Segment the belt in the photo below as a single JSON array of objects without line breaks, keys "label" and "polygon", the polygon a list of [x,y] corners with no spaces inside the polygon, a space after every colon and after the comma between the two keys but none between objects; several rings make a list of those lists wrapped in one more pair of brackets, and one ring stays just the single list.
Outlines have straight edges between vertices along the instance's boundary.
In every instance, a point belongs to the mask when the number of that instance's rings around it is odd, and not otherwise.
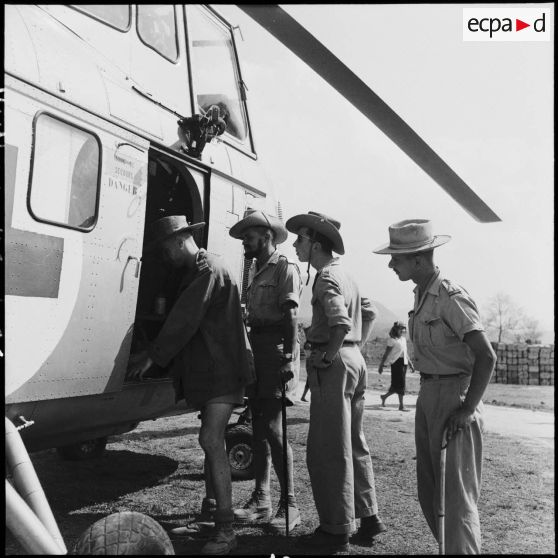
[{"label": "belt", "polygon": [[421,379],[428,380],[433,380],[454,379],[459,378],[468,377],[469,375],[465,373],[451,374],[442,375],[434,374],[429,374],[420,372],[420,375]]},{"label": "belt", "polygon": [[250,326],[250,334],[256,334],[273,333],[282,332],[283,328],[282,324],[272,324],[274,325],[256,326]]},{"label": "belt", "polygon": [[[328,346],[329,342],[325,342],[319,343],[309,342],[312,349],[316,349],[321,348]],[[342,345],[342,347],[358,346],[359,342],[355,341],[344,341]]]}]

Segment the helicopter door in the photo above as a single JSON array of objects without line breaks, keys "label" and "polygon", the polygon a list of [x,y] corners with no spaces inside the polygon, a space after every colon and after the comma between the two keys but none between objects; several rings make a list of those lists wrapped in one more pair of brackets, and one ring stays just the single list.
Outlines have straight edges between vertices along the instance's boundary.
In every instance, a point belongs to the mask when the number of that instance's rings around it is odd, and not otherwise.
[{"label": "helicopter door", "polygon": [[245,267],[242,243],[229,235],[229,229],[242,218],[247,207],[255,207],[257,199],[264,196],[263,192],[256,191],[244,185],[236,183],[213,171],[211,178],[211,225],[209,230],[207,250],[211,253],[220,255],[224,258],[229,269],[239,285],[242,285],[243,272]]}]

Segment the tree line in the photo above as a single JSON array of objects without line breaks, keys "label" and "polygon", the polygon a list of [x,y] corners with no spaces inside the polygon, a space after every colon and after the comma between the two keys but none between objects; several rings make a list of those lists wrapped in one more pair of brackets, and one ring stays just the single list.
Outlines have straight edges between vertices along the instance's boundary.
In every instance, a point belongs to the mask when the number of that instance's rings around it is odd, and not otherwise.
[{"label": "tree line", "polygon": [[540,328],[538,320],[528,315],[522,308],[518,306],[509,295],[503,292],[497,292],[487,303],[482,310],[481,315],[488,336],[491,341],[507,343],[518,343],[537,344],[541,342],[542,332]]}]

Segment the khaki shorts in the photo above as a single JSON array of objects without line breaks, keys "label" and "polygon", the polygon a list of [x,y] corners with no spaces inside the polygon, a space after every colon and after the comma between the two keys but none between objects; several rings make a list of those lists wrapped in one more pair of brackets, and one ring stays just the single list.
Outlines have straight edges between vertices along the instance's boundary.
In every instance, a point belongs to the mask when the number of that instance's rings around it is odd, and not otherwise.
[{"label": "khaki shorts", "polygon": [[[281,332],[271,332],[251,334],[250,340],[254,357],[256,376],[256,381],[248,387],[247,395],[251,400],[260,399],[282,399],[282,389],[279,371],[282,363],[283,345]],[[300,364],[299,357],[299,347],[297,343],[293,364],[293,378],[287,382],[286,387],[287,400],[294,399],[294,394],[298,385]]]},{"label": "khaki shorts", "polygon": [[204,406],[211,404],[222,403],[227,404],[231,404],[237,406],[244,406],[244,399],[245,389],[246,388],[242,387],[234,392],[226,394],[212,398],[205,402]]}]

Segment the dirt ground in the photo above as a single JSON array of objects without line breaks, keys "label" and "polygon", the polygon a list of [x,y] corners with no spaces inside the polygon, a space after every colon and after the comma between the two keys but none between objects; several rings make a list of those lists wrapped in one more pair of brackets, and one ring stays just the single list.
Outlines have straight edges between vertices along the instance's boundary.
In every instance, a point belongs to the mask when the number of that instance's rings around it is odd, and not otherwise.
[{"label": "dirt ground", "polygon": [[[197,442],[199,421],[194,413],[141,423],[134,432],[112,438],[103,457],[86,462],[61,461],[54,449],[33,454],[32,459],[67,546],[71,549],[83,531],[96,520],[116,511],[132,510],[148,514],[168,529],[184,523],[199,511],[203,495],[202,454]],[[528,554],[555,553],[554,499],[554,450],[529,440],[488,433],[485,437],[483,482],[479,508],[483,533],[483,552],[493,554]],[[371,549],[352,545],[351,554],[437,554],[437,545],[423,518],[416,495],[413,429],[412,422],[398,418],[398,413],[383,413],[375,401],[366,404],[365,429],[373,460],[380,514],[388,529]],[[289,409],[288,430],[295,457],[295,488],[303,522],[288,538],[272,535],[262,526],[246,526],[237,528],[239,542],[235,555],[294,555],[303,553],[297,542],[297,537],[312,531],[318,524],[305,463],[305,450],[310,404],[298,402]],[[200,538],[171,537],[176,554],[197,555],[204,543]],[[248,498],[253,486],[253,481],[234,481],[233,486],[233,501],[238,507]],[[24,551],[7,532],[5,551],[7,555],[23,555]],[[279,497],[278,482],[272,474],[272,491],[274,505]],[[554,393],[553,387],[546,387],[551,407]],[[376,381],[385,382],[385,376]]]}]

